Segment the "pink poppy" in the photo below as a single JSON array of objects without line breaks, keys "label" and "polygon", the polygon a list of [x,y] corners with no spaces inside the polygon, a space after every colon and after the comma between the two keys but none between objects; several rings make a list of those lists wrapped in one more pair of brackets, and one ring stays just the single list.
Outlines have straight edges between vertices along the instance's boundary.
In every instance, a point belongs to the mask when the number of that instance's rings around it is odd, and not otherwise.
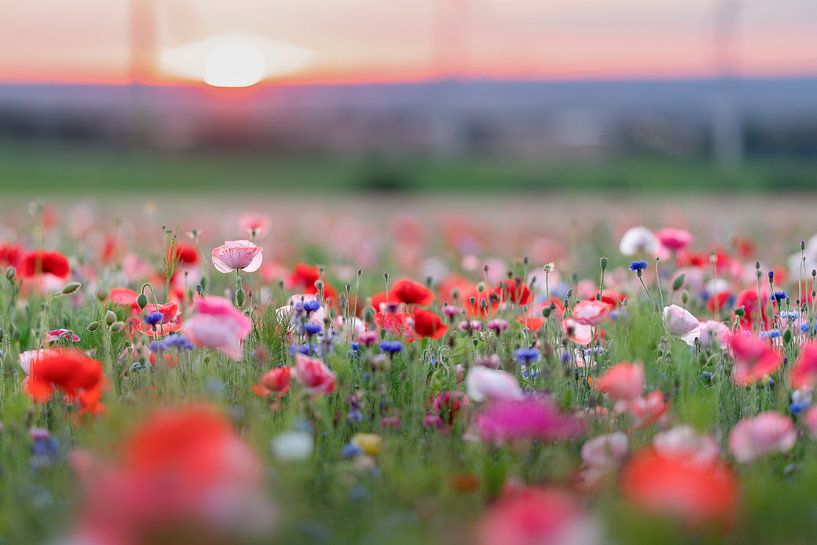
[{"label": "pink poppy", "polygon": [[639,397],[633,400],[622,402],[624,409],[634,420],[634,428],[639,429],[657,423],[669,408],[664,395],[661,391],[656,390],[651,392],[644,397]]},{"label": "pink poppy", "polygon": [[56,329],[46,333],[46,342],[52,343],[63,339],[70,342],[75,343],[80,342],[80,337],[76,333],[71,330],[67,329]]},{"label": "pink poppy", "polygon": [[466,388],[469,398],[476,402],[480,402],[486,400],[496,400],[521,399],[523,395],[522,391],[517,381],[516,377],[504,371],[491,369],[479,366],[475,366],[469,370],[466,379]]},{"label": "pink poppy", "polygon": [[477,528],[477,545],[589,545],[599,543],[599,529],[581,510],[576,500],[569,493],[556,489],[525,488],[508,491],[494,504],[489,508],[479,521]]},{"label": "pink poppy", "polygon": [[748,462],[768,454],[778,452],[786,452],[793,448],[797,439],[797,433],[790,419],[776,412],[768,411],[753,417],[744,418],[733,428],[729,436],[729,449],[738,462]]},{"label": "pink poppy", "polygon": [[617,364],[606,371],[604,375],[597,380],[594,384],[597,391],[605,393],[611,398],[617,401],[631,401],[639,398],[644,388],[644,369],[642,364],[622,362]]},{"label": "pink poppy", "polygon": [[756,382],[776,372],[782,363],[783,357],[766,342],[748,333],[731,335],[728,344],[735,361],[733,372],[733,379],[739,386],[745,386]]},{"label": "pink poppy", "polygon": [[565,335],[570,341],[578,345],[585,346],[591,344],[593,337],[593,327],[582,323],[572,318],[565,318],[562,322],[562,328]]},{"label": "pink poppy", "polygon": [[806,425],[810,435],[813,439],[817,439],[817,406],[812,406],[807,412],[805,418]]},{"label": "pink poppy", "polygon": [[713,320],[708,320],[700,323],[698,328],[688,333],[681,338],[690,346],[694,346],[696,338],[702,346],[709,347],[726,347],[730,333],[730,329],[726,324]]},{"label": "pink poppy", "polygon": [[581,324],[595,326],[608,315],[611,310],[610,305],[603,301],[593,299],[582,301],[576,304],[573,309],[573,318]]},{"label": "pink poppy", "polygon": [[483,441],[497,443],[522,439],[548,441],[574,438],[581,434],[583,427],[581,422],[571,416],[561,414],[554,404],[545,398],[532,397],[522,400],[506,400],[498,401],[490,405],[477,417],[476,426],[478,435]]},{"label": "pink poppy", "polygon": [[336,384],[336,376],[321,360],[304,355],[300,353],[296,355],[296,375],[298,380],[304,387],[306,391],[312,395],[328,394],[334,391]]},{"label": "pink poppy", "polygon": [[622,432],[615,432],[615,433],[599,436],[588,441],[582,446],[581,453],[582,462],[589,468],[604,470],[609,470],[614,469],[623,461],[627,454],[628,450],[628,437]]},{"label": "pink poppy", "polygon": [[790,376],[791,384],[794,389],[809,388],[814,388],[817,384],[817,343],[809,343],[802,347],[798,358],[795,365],[791,371]]},{"label": "pink poppy", "polygon": [[224,244],[213,249],[211,253],[211,260],[216,269],[220,272],[225,273],[229,273],[238,270],[242,270],[246,272],[254,272],[260,268],[263,257],[261,248],[252,242],[247,240],[233,240],[224,242]]},{"label": "pink poppy", "polygon": [[677,252],[683,250],[692,242],[693,238],[691,234],[686,230],[670,228],[664,228],[657,232],[656,236],[661,246],[667,250],[674,252]]},{"label": "pink poppy", "polygon": [[685,309],[677,305],[669,305],[664,308],[663,315],[665,324],[669,333],[678,336],[684,336],[698,329],[699,325],[698,319]]},{"label": "pink poppy", "polygon": [[653,446],[658,453],[666,457],[685,457],[694,463],[709,464],[715,462],[719,455],[719,449],[717,443],[710,436],[697,433],[691,426],[681,425],[656,434],[653,439]]},{"label": "pink poppy", "polygon": [[258,236],[264,233],[267,229],[270,223],[268,217],[260,214],[252,213],[244,213],[239,218],[239,227],[252,236],[253,235]]},{"label": "pink poppy", "polygon": [[252,329],[252,321],[244,314],[235,308],[229,300],[223,297],[213,296],[196,298],[195,306],[197,313],[187,320],[184,326],[185,334],[194,345],[218,350],[234,360],[240,360],[242,356],[241,344]]}]

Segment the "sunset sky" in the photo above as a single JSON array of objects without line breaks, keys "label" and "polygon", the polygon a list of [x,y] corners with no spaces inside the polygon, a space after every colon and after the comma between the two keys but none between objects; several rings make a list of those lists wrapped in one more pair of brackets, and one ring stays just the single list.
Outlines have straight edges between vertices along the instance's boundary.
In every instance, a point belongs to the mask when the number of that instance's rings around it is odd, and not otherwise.
[{"label": "sunset sky", "polygon": [[[680,77],[712,74],[715,68],[714,40],[715,0],[207,0],[75,0],[0,0],[0,81],[80,82],[125,83],[134,75],[157,84],[199,80],[196,70],[203,69],[210,46],[223,35],[249,37],[266,54],[270,81],[313,82],[401,81],[453,76],[500,78],[543,78]],[[740,73],[747,75],[817,75],[817,3],[813,0],[744,0],[741,5],[735,54]],[[139,42],[150,44],[133,72],[129,16],[136,1],[140,13]]]}]

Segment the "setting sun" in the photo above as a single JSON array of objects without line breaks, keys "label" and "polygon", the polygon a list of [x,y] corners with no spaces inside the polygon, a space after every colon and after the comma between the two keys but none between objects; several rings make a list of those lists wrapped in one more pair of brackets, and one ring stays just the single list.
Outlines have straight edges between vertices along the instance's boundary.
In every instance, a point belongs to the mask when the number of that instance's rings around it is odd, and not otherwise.
[{"label": "setting sun", "polygon": [[246,87],[254,85],[264,78],[266,66],[266,62],[263,54],[259,49],[247,44],[237,43],[219,46],[211,51],[207,57],[205,66],[204,81],[209,85],[217,87]]}]

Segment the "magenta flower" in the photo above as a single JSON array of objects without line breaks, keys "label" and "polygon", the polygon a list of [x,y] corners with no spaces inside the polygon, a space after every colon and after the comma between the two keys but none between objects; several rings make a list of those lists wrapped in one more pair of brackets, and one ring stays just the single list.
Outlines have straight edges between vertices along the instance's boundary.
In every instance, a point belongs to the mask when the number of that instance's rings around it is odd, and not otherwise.
[{"label": "magenta flower", "polygon": [[195,305],[197,313],[185,322],[184,327],[185,334],[194,345],[218,350],[234,360],[240,360],[242,356],[241,343],[252,329],[252,322],[247,316],[235,308],[229,300],[223,297],[213,296],[197,298]]},{"label": "magenta flower", "polygon": [[549,441],[569,439],[578,437],[584,431],[581,421],[573,417],[560,413],[553,403],[545,398],[531,397],[523,400],[504,400],[498,401],[489,406],[477,417],[476,426],[478,435],[483,441],[497,443],[523,439]]},{"label": "magenta flower", "polygon": [[262,263],[262,249],[251,241],[245,240],[235,240],[231,241],[226,241],[224,244],[213,249],[211,253],[211,260],[216,269],[220,272],[227,273],[238,270],[242,270],[246,272],[254,272],[259,269]]}]

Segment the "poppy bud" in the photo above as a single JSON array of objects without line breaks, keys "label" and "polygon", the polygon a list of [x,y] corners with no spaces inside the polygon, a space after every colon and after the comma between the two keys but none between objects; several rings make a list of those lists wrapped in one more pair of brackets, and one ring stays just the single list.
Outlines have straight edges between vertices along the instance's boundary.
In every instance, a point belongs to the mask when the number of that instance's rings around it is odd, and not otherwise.
[{"label": "poppy bud", "polygon": [[244,306],[246,294],[245,289],[241,288],[236,291],[235,298],[236,307],[241,308]]},{"label": "poppy bud", "polygon": [[552,308],[550,307],[544,307],[546,308],[542,309],[542,314],[544,318],[548,318],[550,315],[552,311]]},{"label": "poppy bud", "polygon": [[117,317],[115,313],[111,310],[107,310],[105,314],[105,321],[108,326],[110,326],[116,321]]},{"label": "poppy bud", "polygon": [[202,291],[205,291],[207,289],[208,281],[206,276],[202,276],[199,283],[202,289]]},{"label": "poppy bud", "polygon": [[146,307],[148,303],[147,296],[143,293],[137,297],[137,305],[138,305],[140,309],[144,309]]},{"label": "poppy bud", "polygon": [[375,313],[373,309],[369,308],[367,308],[364,314],[364,318],[365,322],[370,323],[374,322],[374,315]]},{"label": "poppy bud", "polygon": [[121,332],[124,328],[125,324],[121,321],[116,321],[111,325],[110,330],[113,333],[117,333]]},{"label": "poppy bud", "polygon": [[95,321],[88,324],[87,329],[90,333],[94,331],[99,327],[100,323],[99,321]]},{"label": "poppy bud", "polygon": [[15,277],[16,271],[16,270],[13,266],[9,266],[5,271],[5,275],[6,279],[11,280]]},{"label": "poppy bud", "polygon": [[601,257],[600,260],[600,265],[602,270],[606,270],[607,267],[609,263],[609,261],[607,257]]},{"label": "poppy bud", "polygon": [[745,309],[741,307],[734,309],[734,312],[737,317],[743,317],[745,314]]},{"label": "poppy bud", "polygon": [[63,295],[69,295],[74,293],[79,290],[82,286],[82,284],[78,282],[69,282],[63,287],[62,292]]},{"label": "poppy bud", "polygon": [[800,247],[801,251],[804,251],[806,247],[806,244],[804,240],[801,240],[800,243]]},{"label": "poppy bud", "polygon": [[689,293],[685,290],[682,294],[682,301],[685,306],[688,303],[689,299]]},{"label": "poppy bud", "polygon": [[679,290],[684,284],[685,278],[685,274],[681,273],[673,282],[672,288],[674,292],[675,291]]}]

